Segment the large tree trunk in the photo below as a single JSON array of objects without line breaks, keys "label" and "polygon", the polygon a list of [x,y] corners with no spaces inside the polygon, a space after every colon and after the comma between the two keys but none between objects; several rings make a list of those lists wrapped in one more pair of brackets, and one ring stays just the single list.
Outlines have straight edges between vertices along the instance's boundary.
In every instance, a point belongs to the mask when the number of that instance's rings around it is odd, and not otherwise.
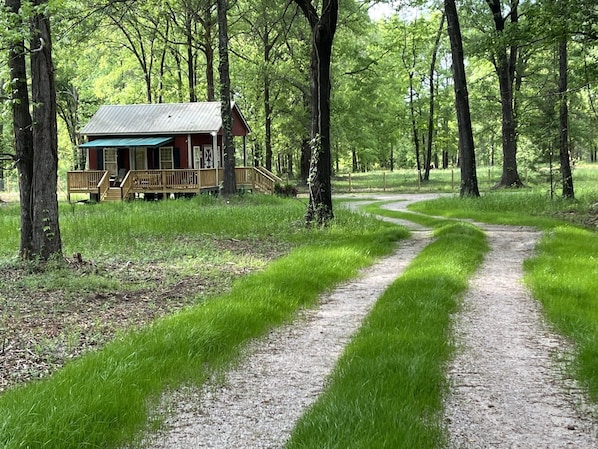
[{"label": "large tree trunk", "polygon": [[479,193],[477,180],[474,144],[468,96],[461,32],[455,0],[444,0],[445,11],[452,55],[452,68],[454,80],[455,100],[459,134],[459,145],[461,180],[460,197],[478,197]]},{"label": "large tree trunk", "polygon": [[[62,253],[62,245],[59,224],[57,190],[58,151],[57,138],[57,128],[56,95],[53,64],[52,60],[50,22],[48,17],[40,13],[35,15],[32,21],[33,35],[32,39],[31,68],[31,88],[33,108],[33,146],[34,150],[32,188],[32,241],[31,246],[32,256],[46,260]],[[44,4],[48,0],[37,0],[36,5]]]},{"label": "large tree trunk", "polygon": [[223,185],[222,195],[231,195],[236,193],[235,158],[235,150],[232,131],[232,118],[231,103],[230,80],[228,50],[228,35],[227,20],[228,0],[218,0],[217,4],[218,10],[219,46],[219,56],[220,58],[219,67],[221,98],[221,111],[223,131],[222,139],[224,150],[224,162]]},{"label": "large tree trunk", "polygon": [[[499,42],[496,52],[495,66],[499,82],[501,103],[503,159],[502,176],[497,187],[521,187],[523,184],[518,174],[517,155],[516,122],[514,107],[514,77],[517,58],[517,47],[512,45],[508,51],[508,44]],[[486,0],[493,15],[496,31],[499,36],[499,40],[504,37],[504,32],[506,20],[503,16],[501,0]],[[517,5],[519,0],[512,0],[509,16],[512,23],[516,23],[518,19]]]},{"label": "large tree trunk", "polygon": [[572,173],[570,163],[569,139],[568,132],[568,98],[567,94],[568,84],[568,61],[567,36],[564,36],[559,43],[559,84],[560,106],[559,120],[560,152],[560,164],[562,176],[562,196],[566,198],[574,199],[574,190]]},{"label": "large tree trunk", "polygon": [[[10,72],[12,91],[11,102],[13,121],[13,128],[15,148],[15,160],[19,175],[20,209],[20,221],[21,235],[19,252],[22,259],[30,259],[32,252],[32,203],[31,190],[33,175],[33,148],[32,119],[30,113],[30,106],[28,94],[24,39],[20,38],[10,44],[8,64]],[[6,0],[5,4],[12,13],[18,14],[21,4],[21,0]]]},{"label": "large tree trunk", "polygon": [[330,94],[331,90],[330,75],[330,69],[333,41],[336,30],[338,15],[338,0],[324,0],[322,6],[322,13],[319,17],[313,3],[308,0],[294,0],[302,10],[310,25],[312,32],[311,83],[312,96],[311,101],[311,143],[312,155],[308,180],[309,194],[309,202],[306,217],[306,224],[326,225],[333,217],[331,187],[331,152],[330,129]]}]

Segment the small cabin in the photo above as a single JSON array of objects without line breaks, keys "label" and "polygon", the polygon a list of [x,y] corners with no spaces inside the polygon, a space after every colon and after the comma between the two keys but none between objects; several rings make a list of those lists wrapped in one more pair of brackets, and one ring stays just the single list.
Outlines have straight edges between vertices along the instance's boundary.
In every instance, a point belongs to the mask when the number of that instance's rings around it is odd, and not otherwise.
[{"label": "small cabin", "polygon": [[[114,105],[102,105],[81,132],[86,142],[80,145],[80,151],[85,151],[86,169],[81,171],[71,171],[67,173],[67,190],[69,197],[75,193],[89,193],[91,199],[98,201],[131,199],[137,197],[151,199],[200,193],[204,191],[217,191],[222,181],[223,172],[222,125],[220,102],[195,102],[197,103]],[[242,138],[242,155],[243,165],[235,169],[238,188],[273,193],[275,185],[280,179],[262,167],[247,166],[246,139],[251,130],[238,106],[232,103],[233,122],[232,133],[236,140]],[[237,155],[240,147],[236,143]]]}]

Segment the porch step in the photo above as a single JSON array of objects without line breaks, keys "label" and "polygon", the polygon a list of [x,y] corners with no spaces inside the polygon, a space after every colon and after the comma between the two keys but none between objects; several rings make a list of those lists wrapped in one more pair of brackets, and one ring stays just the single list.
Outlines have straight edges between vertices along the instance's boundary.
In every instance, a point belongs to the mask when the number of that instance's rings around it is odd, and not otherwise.
[{"label": "porch step", "polygon": [[106,201],[120,201],[122,200],[121,193],[121,189],[118,187],[110,187],[106,193],[105,197],[101,200]]}]

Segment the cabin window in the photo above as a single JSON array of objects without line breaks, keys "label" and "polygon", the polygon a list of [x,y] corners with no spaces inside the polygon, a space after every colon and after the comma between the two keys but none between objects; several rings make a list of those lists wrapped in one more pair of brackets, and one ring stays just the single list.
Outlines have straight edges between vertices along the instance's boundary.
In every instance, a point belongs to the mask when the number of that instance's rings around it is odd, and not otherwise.
[{"label": "cabin window", "polygon": [[160,168],[163,169],[173,169],[174,167],[173,156],[173,148],[171,147],[161,147],[160,150]]},{"label": "cabin window", "polygon": [[103,154],[104,156],[104,170],[108,171],[111,177],[115,177],[118,171],[117,154],[117,148],[104,148]]}]

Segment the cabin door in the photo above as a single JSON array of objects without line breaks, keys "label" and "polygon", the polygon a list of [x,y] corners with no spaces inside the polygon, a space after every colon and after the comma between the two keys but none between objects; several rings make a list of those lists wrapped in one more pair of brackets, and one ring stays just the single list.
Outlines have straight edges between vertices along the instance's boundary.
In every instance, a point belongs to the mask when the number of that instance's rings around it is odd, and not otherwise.
[{"label": "cabin door", "polygon": [[108,171],[110,177],[114,177],[118,174],[117,148],[104,148],[103,153],[104,159],[103,164],[104,162],[104,170]]},{"label": "cabin door", "polygon": [[138,170],[146,170],[147,168],[147,149],[145,148],[135,148],[135,169]]},{"label": "cabin door", "polygon": [[214,168],[214,158],[213,149],[212,145],[204,145],[202,148],[202,168]]}]

